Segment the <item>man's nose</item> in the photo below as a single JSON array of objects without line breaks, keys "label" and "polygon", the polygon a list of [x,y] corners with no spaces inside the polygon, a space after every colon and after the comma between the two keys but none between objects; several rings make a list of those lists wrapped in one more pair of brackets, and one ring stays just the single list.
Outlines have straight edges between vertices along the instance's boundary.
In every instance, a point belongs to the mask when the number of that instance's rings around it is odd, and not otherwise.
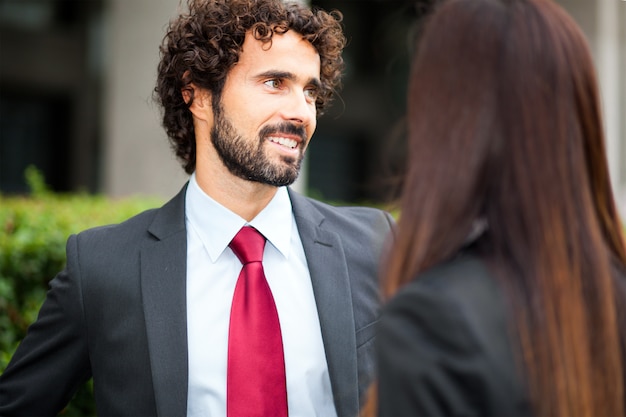
[{"label": "man's nose", "polygon": [[315,102],[311,102],[307,96],[305,91],[292,91],[286,96],[285,104],[282,109],[281,112],[284,119],[307,126],[311,124],[311,122],[315,120],[316,114],[316,109]]}]

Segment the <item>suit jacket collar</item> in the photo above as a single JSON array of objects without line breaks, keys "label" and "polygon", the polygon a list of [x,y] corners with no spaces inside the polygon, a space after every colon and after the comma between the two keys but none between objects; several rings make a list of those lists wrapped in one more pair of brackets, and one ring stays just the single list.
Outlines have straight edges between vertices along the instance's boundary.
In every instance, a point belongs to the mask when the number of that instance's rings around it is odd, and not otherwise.
[{"label": "suit jacket collar", "polygon": [[294,214],[306,256],[318,312],[334,398],[338,416],[356,416],[359,412],[358,384],[355,327],[350,284],[346,258],[339,234],[325,225],[325,216],[306,198],[290,190]]},{"label": "suit jacket collar", "polygon": [[178,194],[158,211],[148,231],[154,238],[141,249],[141,285],[148,343],[148,350],[152,371],[152,379],[156,400],[157,416],[181,416],[187,414],[188,365],[186,303],[186,269],[187,247],[184,208],[186,185]]},{"label": "suit jacket collar", "polygon": [[[186,302],[186,266],[187,248],[185,222],[185,187],[170,201],[158,210],[148,231],[154,238],[141,249],[141,284],[149,352],[158,416],[187,415],[188,373]],[[292,202],[294,214],[307,260],[318,311],[336,409],[339,417],[359,415],[355,327],[346,258],[339,235],[334,231],[325,229],[325,217],[308,199],[290,190],[289,194]]]}]

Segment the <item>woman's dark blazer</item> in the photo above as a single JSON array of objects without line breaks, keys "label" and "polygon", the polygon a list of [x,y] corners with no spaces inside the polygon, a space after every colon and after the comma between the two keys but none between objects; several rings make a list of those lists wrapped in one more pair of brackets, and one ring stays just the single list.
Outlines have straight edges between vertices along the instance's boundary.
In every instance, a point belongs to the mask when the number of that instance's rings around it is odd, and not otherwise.
[{"label": "woman's dark blazer", "polygon": [[[431,269],[403,288],[385,307],[378,325],[377,352],[379,383],[379,413],[380,417],[427,416],[509,416],[530,415],[531,411],[519,366],[517,366],[509,324],[506,300],[487,268],[477,255],[465,253],[446,263]],[[626,295],[626,276],[618,274],[621,289]]]}]

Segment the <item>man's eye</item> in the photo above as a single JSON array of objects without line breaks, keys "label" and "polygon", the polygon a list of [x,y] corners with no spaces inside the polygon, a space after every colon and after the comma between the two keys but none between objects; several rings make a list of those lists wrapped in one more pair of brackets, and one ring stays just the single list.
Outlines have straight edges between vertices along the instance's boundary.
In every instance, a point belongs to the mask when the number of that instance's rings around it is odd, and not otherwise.
[{"label": "man's eye", "polygon": [[272,79],[265,81],[264,84],[272,88],[280,88],[281,84],[281,81],[277,79]]},{"label": "man's eye", "polygon": [[305,89],[305,94],[308,99],[315,100],[317,99],[318,95],[319,94],[318,89],[315,88]]}]

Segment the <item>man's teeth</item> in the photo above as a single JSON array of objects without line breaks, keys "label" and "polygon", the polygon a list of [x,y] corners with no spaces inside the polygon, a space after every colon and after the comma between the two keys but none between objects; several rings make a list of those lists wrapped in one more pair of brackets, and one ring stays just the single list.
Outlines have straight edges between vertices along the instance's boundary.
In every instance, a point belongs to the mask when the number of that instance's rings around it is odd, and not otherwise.
[{"label": "man's teeth", "polygon": [[297,145],[297,141],[296,141],[292,139],[281,137],[269,137],[268,139],[272,142],[277,143],[279,144],[294,149]]}]

